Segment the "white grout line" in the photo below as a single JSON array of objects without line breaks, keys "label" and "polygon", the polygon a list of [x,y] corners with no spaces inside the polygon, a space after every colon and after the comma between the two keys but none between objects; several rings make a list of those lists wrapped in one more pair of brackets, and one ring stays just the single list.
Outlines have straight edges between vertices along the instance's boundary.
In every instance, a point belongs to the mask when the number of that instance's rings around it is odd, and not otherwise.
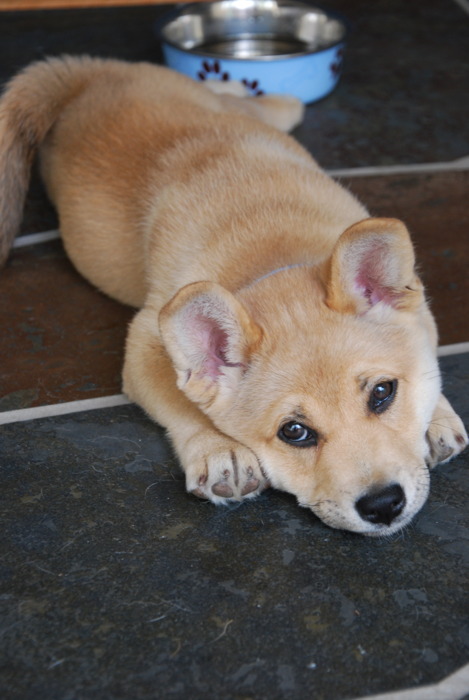
[{"label": "white grout line", "polygon": [[0,413],[0,425],[17,422],[23,422],[40,418],[51,417],[84,411],[106,408],[130,404],[130,400],[123,394],[109,396],[62,403],[8,411]]},{"label": "white grout line", "polygon": [[464,11],[468,14],[469,14],[469,1],[467,0],[455,0],[455,1],[461,8]]},{"label": "white grout line", "polygon": [[[123,394],[119,394],[110,396],[55,404],[15,410],[0,412],[0,425],[18,422],[23,422],[36,419],[64,415],[83,411],[94,410],[130,404],[130,400]],[[469,342],[466,342],[438,347],[438,356],[440,357],[459,354],[469,353]]]},{"label": "white grout line", "polygon": [[35,233],[21,236],[15,239],[13,246],[14,248],[18,248],[37,244],[60,238],[60,234],[59,230],[52,230],[40,233]]},{"label": "white grout line", "polygon": [[439,172],[462,171],[469,170],[469,155],[449,162],[443,162],[401,165],[391,165],[336,169],[326,170],[329,175],[333,177],[355,177],[378,176],[397,174],[422,173],[422,174]]},{"label": "white grout line", "polygon": [[440,346],[437,352],[438,357],[442,357],[457,354],[463,354],[469,352],[469,342],[461,342],[463,343],[458,343],[450,345]]},{"label": "white grout line", "polygon": [[448,676],[438,683],[400,691],[380,694],[358,699],[359,700],[462,700],[466,697],[469,686],[469,663]]}]

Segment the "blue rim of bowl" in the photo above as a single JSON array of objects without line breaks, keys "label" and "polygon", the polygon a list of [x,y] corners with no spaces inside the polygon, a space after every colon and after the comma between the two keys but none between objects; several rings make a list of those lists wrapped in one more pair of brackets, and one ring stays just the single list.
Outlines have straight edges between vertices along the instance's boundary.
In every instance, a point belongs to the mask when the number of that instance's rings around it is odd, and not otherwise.
[{"label": "blue rim of bowl", "polygon": [[[226,56],[216,53],[195,49],[187,49],[172,41],[163,36],[163,32],[166,26],[179,17],[183,11],[193,8],[200,8],[201,3],[199,2],[185,4],[168,12],[159,19],[155,24],[154,29],[156,36],[161,43],[169,46],[189,56],[205,57],[211,59],[239,62],[276,61],[301,57],[318,55],[325,52],[345,44],[350,33],[350,23],[344,16],[337,12],[326,9],[318,4],[310,4],[306,2],[302,2],[294,3],[299,6],[308,7],[319,10],[332,19],[339,21],[343,27],[343,35],[340,39],[321,49],[308,51],[301,51],[293,53],[239,57]],[[214,0],[214,3],[221,0]]]}]

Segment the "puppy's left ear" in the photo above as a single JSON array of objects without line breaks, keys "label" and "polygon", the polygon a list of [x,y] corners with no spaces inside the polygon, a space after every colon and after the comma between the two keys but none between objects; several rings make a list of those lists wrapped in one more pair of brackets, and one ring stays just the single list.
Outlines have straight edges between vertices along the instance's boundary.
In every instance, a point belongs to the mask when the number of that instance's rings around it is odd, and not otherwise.
[{"label": "puppy's left ear", "polygon": [[385,305],[398,310],[413,311],[423,302],[423,286],[415,272],[415,257],[409,234],[404,224],[400,220],[381,218],[370,218],[356,224],[347,229],[338,240],[328,263],[326,284],[327,288],[326,302],[330,308],[345,313],[363,314],[381,302]]},{"label": "puppy's left ear", "polygon": [[177,374],[178,387],[207,413],[221,409],[224,402],[230,400],[248,366],[252,353],[260,342],[262,334],[260,329],[237,299],[220,285],[209,282],[196,282],[181,289],[161,311],[159,318],[160,333],[167,351],[171,358]]}]

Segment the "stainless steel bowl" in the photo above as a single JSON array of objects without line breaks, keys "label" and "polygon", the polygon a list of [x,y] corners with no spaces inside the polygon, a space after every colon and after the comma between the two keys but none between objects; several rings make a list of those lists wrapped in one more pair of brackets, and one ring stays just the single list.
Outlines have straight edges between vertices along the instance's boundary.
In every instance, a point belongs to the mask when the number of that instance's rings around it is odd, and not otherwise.
[{"label": "stainless steel bowl", "polygon": [[253,84],[262,85],[262,91],[293,94],[306,102],[322,97],[333,89],[339,77],[346,30],[345,21],[318,8],[289,0],[220,0],[210,3],[199,3],[186,6],[164,24],[161,34],[167,64],[197,79],[230,79],[243,80],[248,86]]}]

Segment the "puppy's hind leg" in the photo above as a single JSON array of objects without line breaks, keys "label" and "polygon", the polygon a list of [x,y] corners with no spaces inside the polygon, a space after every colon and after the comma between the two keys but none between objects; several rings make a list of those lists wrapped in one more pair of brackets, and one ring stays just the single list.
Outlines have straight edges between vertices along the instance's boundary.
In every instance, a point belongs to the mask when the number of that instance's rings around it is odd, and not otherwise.
[{"label": "puppy's hind leg", "polygon": [[445,463],[464,450],[468,443],[468,437],[461,419],[455,412],[446,398],[441,394],[430,423],[427,433],[427,441],[429,448],[427,459],[428,466],[432,467],[440,463]]},{"label": "puppy's hind leg", "polygon": [[249,97],[249,90],[241,81],[233,80],[208,80],[203,83],[204,86],[212,92],[218,95],[232,95],[241,98]]},{"label": "puppy's hind leg", "polygon": [[304,115],[304,105],[297,98],[286,95],[271,95],[249,96],[248,89],[239,81],[217,81],[213,80],[203,83],[207,88],[219,95],[220,101],[225,111],[240,113],[257,119],[284,132],[289,132],[302,122]]},{"label": "puppy's hind leg", "polygon": [[261,95],[263,96],[245,98],[245,102],[249,105],[254,117],[255,116],[265,123],[285,132],[290,132],[303,121],[305,108],[302,102],[293,96],[281,95]]}]

